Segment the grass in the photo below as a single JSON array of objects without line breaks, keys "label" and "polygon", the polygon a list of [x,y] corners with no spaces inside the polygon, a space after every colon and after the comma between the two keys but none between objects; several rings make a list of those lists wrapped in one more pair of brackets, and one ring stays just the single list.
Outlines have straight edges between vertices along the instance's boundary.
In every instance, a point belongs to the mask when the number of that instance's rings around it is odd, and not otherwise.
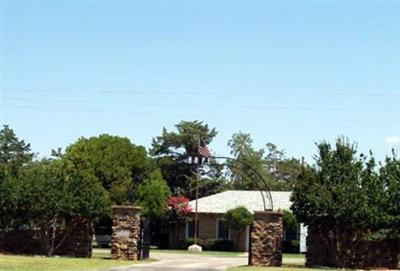
[{"label": "grass", "polygon": [[151,252],[169,253],[184,254],[195,254],[201,256],[206,256],[225,257],[237,257],[243,255],[243,253],[241,252],[218,251],[202,251],[201,253],[193,252],[189,252],[188,250],[170,249],[153,249],[155,248],[151,249],[150,254],[151,256]]},{"label": "grass", "polygon": [[[96,271],[116,267],[133,265],[136,262],[113,260],[111,258],[110,249],[93,249],[93,257],[90,259],[82,258],[60,257],[25,256],[9,255],[0,255],[0,271],[86,271]],[[328,269],[304,268],[304,255],[300,254],[284,254],[283,259],[284,265],[281,267],[253,267],[245,266],[230,268],[229,271],[282,271],[286,270],[291,271],[307,271],[330,270]],[[202,253],[196,255],[204,255],[220,257],[234,257],[243,256],[244,254],[240,252],[203,251]],[[169,250],[151,249],[151,252],[167,253],[186,254],[194,253],[186,250]]]},{"label": "grass", "polygon": [[327,268],[308,268],[304,266],[305,258],[306,257],[302,254],[283,254],[283,265],[280,267],[261,267],[245,266],[233,267],[228,269],[228,271],[327,271],[338,270],[340,269]]},{"label": "grass", "polygon": [[89,259],[85,258],[59,257],[29,256],[5,255],[0,255],[0,270],[3,271],[78,271],[94,271],[123,266],[127,266],[135,264],[135,262],[129,261],[113,260],[111,259],[110,250],[94,249],[93,253],[93,257]]},{"label": "grass", "polygon": [[294,254],[284,253],[283,256],[283,258],[287,258],[300,259],[304,260],[305,259],[305,255],[303,254]]},{"label": "grass", "polygon": [[228,269],[228,271],[317,271],[322,270],[326,271],[329,270],[333,270],[335,269],[331,269],[323,268],[325,269],[311,268],[306,268],[304,265],[305,256],[302,254],[283,254],[283,265],[280,267],[259,267],[247,266],[233,267]]}]

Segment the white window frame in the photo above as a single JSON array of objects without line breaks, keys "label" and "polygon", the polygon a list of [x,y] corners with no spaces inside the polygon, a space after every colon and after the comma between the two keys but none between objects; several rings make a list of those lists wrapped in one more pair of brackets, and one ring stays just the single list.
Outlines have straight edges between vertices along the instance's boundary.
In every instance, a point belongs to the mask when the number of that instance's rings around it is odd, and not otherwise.
[{"label": "white window frame", "polygon": [[231,231],[228,226],[228,239],[223,239],[219,237],[219,225],[220,221],[222,222],[226,222],[222,219],[217,219],[216,228],[216,240],[231,240]]}]

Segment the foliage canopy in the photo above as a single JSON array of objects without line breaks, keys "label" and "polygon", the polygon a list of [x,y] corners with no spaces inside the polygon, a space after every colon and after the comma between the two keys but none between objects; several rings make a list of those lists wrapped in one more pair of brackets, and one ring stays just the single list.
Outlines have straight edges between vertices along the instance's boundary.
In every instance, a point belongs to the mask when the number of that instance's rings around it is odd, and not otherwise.
[{"label": "foliage canopy", "polygon": [[242,206],[229,210],[225,213],[223,217],[226,223],[229,228],[238,230],[246,226],[251,224],[253,220],[253,214],[245,207]]},{"label": "foliage canopy", "polygon": [[68,165],[75,167],[82,173],[89,175],[97,179],[110,194],[111,201],[115,204],[123,204],[134,201],[134,192],[137,187],[144,179],[148,169],[150,161],[147,156],[145,148],[141,146],[134,145],[129,139],[121,137],[104,134],[97,137],[85,138],[81,138],[76,142],[67,148],[63,160],[67,161]]},{"label": "foliage canopy", "polygon": [[334,148],[328,142],[322,142],[317,145],[319,151],[315,157],[315,164],[311,166],[304,164],[292,194],[292,209],[299,221],[304,223],[320,233],[322,239],[331,252],[336,258],[336,264],[340,267],[348,266],[355,253],[358,243],[365,239],[371,234],[384,229],[390,234],[398,231],[400,212],[398,200],[399,196],[400,167],[399,162],[395,155],[386,159],[386,163],[378,171],[376,162],[371,153],[368,157],[362,154],[357,155],[356,145],[342,137],[337,139]]}]

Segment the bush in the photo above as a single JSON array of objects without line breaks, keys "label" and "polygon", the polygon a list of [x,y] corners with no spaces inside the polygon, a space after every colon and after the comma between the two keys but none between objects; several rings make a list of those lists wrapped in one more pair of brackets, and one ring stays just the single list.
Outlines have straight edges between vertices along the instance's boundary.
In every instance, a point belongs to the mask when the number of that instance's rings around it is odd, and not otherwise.
[{"label": "bush", "polygon": [[241,229],[241,228],[251,224],[253,220],[253,214],[244,207],[241,206],[227,211],[224,215],[224,219],[226,223],[230,229],[237,229],[235,230]]}]

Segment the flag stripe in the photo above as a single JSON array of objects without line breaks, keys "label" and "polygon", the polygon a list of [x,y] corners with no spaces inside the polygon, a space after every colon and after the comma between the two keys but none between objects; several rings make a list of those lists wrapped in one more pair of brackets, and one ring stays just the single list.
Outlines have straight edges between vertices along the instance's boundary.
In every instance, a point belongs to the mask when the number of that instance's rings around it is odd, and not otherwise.
[{"label": "flag stripe", "polygon": [[207,157],[207,158],[211,157],[211,153],[205,143],[201,140],[200,140],[198,148],[198,154],[203,157]]}]

